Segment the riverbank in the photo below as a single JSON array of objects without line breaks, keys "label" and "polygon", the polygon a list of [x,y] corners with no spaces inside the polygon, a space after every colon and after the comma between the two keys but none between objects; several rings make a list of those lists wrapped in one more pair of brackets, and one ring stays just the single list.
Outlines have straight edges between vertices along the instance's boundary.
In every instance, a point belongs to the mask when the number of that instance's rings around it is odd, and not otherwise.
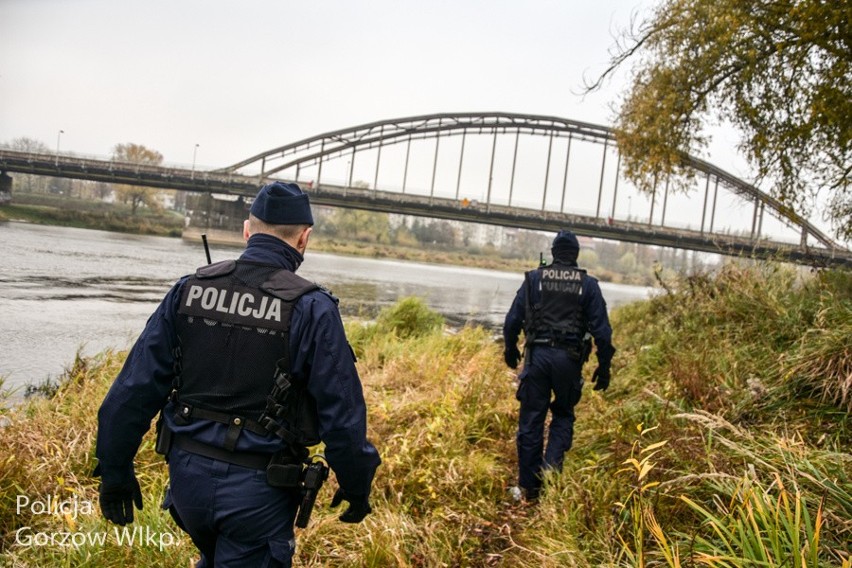
[{"label": "riverbank", "polygon": [[[502,347],[479,327],[446,334],[422,304],[408,300],[383,313],[373,325],[347,324],[369,406],[369,435],[383,455],[372,498],[374,512],[360,526],[341,525],[327,505],[336,486],[333,477],[322,491],[310,526],[298,534],[298,566],[510,566],[514,567],[683,566],[850,566],[848,543],[852,537],[852,351],[852,275],[828,271],[806,276],[771,264],[746,268],[729,266],[713,277],[697,276],[668,281],[665,294],[615,310],[612,316],[617,348],[611,389],[602,394],[587,386],[578,409],[575,442],[562,473],[548,476],[542,498],[536,508],[513,503],[507,490],[515,481],[514,433],[518,414],[511,374],[502,363]],[[146,502],[134,525],[161,539],[131,546],[110,536],[102,543],[63,547],[55,542],[20,544],[33,534],[98,534],[113,530],[98,517],[96,480],[92,479],[96,410],[126,354],[109,352],[77,361],[52,399],[34,399],[3,416],[8,425],[0,431],[0,509],[1,559],[14,566],[85,565],[104,567],[186,565],[196,552],[158,505],[168,479],[149,433],[135,464]],[[80,504],[76,514],[17,512],[17,496]]]}]

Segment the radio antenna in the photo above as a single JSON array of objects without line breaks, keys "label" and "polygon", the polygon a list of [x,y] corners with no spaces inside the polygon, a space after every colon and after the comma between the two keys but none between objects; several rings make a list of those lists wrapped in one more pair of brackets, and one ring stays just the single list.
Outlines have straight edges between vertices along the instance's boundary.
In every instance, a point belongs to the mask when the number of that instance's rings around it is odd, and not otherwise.
[{"label": "radio antenna", "polygon": [[208,265],[213,263],[212,262],[209,247],[206,233],[201,235],[201,236]]}]

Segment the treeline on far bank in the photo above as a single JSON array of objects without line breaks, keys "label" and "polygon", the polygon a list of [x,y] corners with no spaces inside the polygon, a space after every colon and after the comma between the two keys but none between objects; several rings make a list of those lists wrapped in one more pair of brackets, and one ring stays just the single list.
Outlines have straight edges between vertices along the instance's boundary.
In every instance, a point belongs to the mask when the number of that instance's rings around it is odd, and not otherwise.
[{"label": "treeline on far bank", "polygon": [[[297,566],[443,566],[543,568],[639,567],[790,568],[852,567],[848,544],[852,539],[852,349],[852,275],[847,271],[801,272],[771,263],[743,267],[730,264],[713,273],[670,278],[656,297],[612,310],[616,354],[611,388],[602,394],[586,386],[577,413],[575,442],[562,473],[547,476],[542,497],[535,508],[514,503],[507,492],[516,479],[514,436],[517,423],[514,376],[502,363],[502,345],[477,326],[449,333],[438,316],[416,298],[402,299],[371,323],[347,321],[347,333],[356,354],[369,408],[369,435],[383,456],[372,495],[374,511],[361,525],[344,525],[327,505],[337,486],[333,476],[322,490],[309,527],[298,534]],[[2,410],[5,427],[0,429],[0,562],[15,566],[61,565],[110,567],[184,565],[197,554],[187,538],[171,546],[121,546],[109,538],[105,545],[27,546],[16,541],[20,527],[30,527],[24,534],[68,532],[87,534],[110,530],[97,511],[97,481],[92,476],[97,407],[127,354],[108,352],[96,357],[76,360],[52,398],[32,398],[19,408]],[[182,535],[159,506],[168,477],[149,433],[135,462],[146,504],[134,525],[159,534]],[[14,513],[16,495],[93,502],[92,510],[78,515]],[[594,363],[584,369],[588,382]]]},{"label": "treeline on far bank", "polygon": [[[420,218],[350,209],[322,207],[316,211],[317,229],[315,236],[324,248],[343,251],[349,248],[363,248],[366,244],[371,251],[381,251],[393,247],[399,252],[399,258],[419,260],[417,250],[424,251],[446,262],[517,271],[529,270],[539,265],[540,260],[551,262],[550,246],[554,235],[542,232],[436,219]],[[689,251],[602,240],[581,238],[579,265],[602,281],[627,284],[651,286],[656,285],[658,276],[671,277],[678,272],[701,269],[708,260]]]}]

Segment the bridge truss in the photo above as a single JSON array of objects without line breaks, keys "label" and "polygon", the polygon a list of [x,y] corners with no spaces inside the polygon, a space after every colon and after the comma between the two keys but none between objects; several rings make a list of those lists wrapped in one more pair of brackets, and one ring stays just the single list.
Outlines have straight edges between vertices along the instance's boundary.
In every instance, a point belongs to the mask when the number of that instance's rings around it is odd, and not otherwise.
[{"label": "bridge truss", "polygon": [[[437,216],[549,230],[560,225],[574,227],[579,234],[735,254],[748,253],[771,257],[775,251],[792,258],[822,257],[849,253],[815,226],[760,189],[707,162],[691,156],[685,156],[686,166],[693,171],[696,198],[691,198],[685,212],[690,225],[674,222],[668,209],[676,196],[668,179],[650,195],[641,195],[620,176],[620,158],[611,128],[557,117],[506,113],[449,113],[386,120],[321,134],[263,152],[218,171],[228,175],[250,170],[266,180],[275,176],[309,183],[312,191],[322,193],[322,187],[346,188],[349,199],[368,209],[390,210],[373,202],[382,194],[397,193],[418,204],[416,209],[427,207],[442,211]],[[486,139],[486,152],[480,151],[478,167],[487,172],[476,196],[468,196],[464,169],[474,167],[466,153],[474,139]],[[539,144],[539,176],[534,183],[519,181],[519,173],[524,164],[518,153],[525,140],[534,138],[545,141]],[[751,212],[740,226],[722,225],[727,218],[718,207],[723,193]],[[385,188],[386,153],[393,147],[405,148],[393,159],[397,186]],[[764,219],[774,219],[787,233],[782,239],[764,234]],[[415,177],[411,166],[412,156],[430,153],[428,166]],[[345,171],[332,182],[326,172],[332,163],[345,161]],[[630,206],[645,200],[645,215],[633,217]],[[497,163],[503,164],[502,192],[497,190]],[[580,196],[593,206],[581,212],[574,206]],[[358,162],[367,162],[368,172],[362,166],[357,180],[355,173]],[[412,189],[412,176],[420,179],[420,187]],[[474,203],[477,212],[465,214]],[[589,146],[598,147],[597,154],[591,153]],[[457,142],[450,148],[448,141],[455,138]]]}]

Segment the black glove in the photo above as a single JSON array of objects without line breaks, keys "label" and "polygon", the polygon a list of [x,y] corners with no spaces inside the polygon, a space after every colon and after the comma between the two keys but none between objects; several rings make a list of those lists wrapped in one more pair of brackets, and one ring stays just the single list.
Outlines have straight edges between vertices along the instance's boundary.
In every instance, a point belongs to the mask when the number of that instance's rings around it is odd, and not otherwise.
[{"label": "black glove", "polygon": [[592,380],[595,385],[593,390],[601,390],[606,391],[609,385],[611,376],[609,366],[598,366],[595,370],[593,374]]},{"label": "black glove", "polygon": [[141,491],[137,480],[134,475],[131,480],[123,484],[117,485],[107,485],[101,484],[99,491],[99,500],[102,513],[105,518],[113,523],[123,526],[134,521],[133,504],[141,511],[143,507]]},{"label": "black glove", "polygon": [[516,369],[521,358],[520,352],[516,346],[507,346],[504,351],[504,359],[508,367],[512,369]]},{"label": "black glove", "polygon": [[339,488],[334,495],[330,505],[332,508],[336,507],[343,501],[347,501],[349,506],[338,519],[346,523],[360,523],[366,516],[373,511],[369,503],[367,495],[349,495]]}]

